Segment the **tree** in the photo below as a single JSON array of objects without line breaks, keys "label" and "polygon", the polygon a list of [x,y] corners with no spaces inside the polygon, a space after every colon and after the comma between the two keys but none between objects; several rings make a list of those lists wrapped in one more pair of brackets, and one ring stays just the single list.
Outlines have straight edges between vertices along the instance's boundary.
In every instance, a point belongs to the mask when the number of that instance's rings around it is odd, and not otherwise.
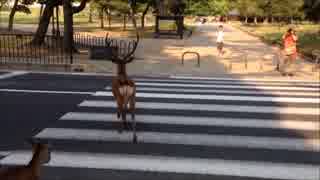
[{"label": "tree", "polygon": [[224,0],[210,0],[212,1],[208,1],[208,3],[210,7],[210,9],[212,9],[214,13],[214,15],[221,15],[223,16],[227,15],[230,10],[230,6],[228,1]]},{"label": "tree", "polygon": [[6,0],[0,0],[0,10],[2,10],[2,8],[8,5],[8,1]]},{"label": "tree", "polygon": [[37,46],[41,45],[44,41],[45,36],[47,32],[50,21],[51,18],[53,14],[53,10],[55,6],[63,5],[62,4],[62,0],[44,0],[40,3],[44,3],[45,4],[45,8],[44,9],[38,25],[38,27],[31,43],[33,45]]},{"label": "tree", "polygon": [[320,0],[304,0],[304,6],[303,8],[307,18],[311,20],[316,22],[320,21]]},{"label": "tree", "polygon": [[123,30],[126,30],[127,24],[127,19],[130,15],[131,8],[132,7],[128,6],[128,1],[124,0],[119,0],[117,1],[115,0],[111,3],[115,3],[113,5],[114,9],[113,10],[117,12],[119,12],[117,13],[123,17]]},{"label": "tree", "polygon": [[53,9],[54,7],[59,5],[63,5],[64,15],[64,33],[63,40],[65,51],[71,52],[70,51],[74,48],[73,45],[73,15],[80,12],[81,11],[85,8],[86,4],[89,0],[81,0],[80,5],[78,6],[73,6],[71,0],[44,0],[45,5],[46,5],[39,23],[38,26],[36,33],[32,41],[32,45],[40,45],[44,42],[44,38],[47,32],[48,26],[50,22],[50,19],[53,13]]},{"label": "tree", "polygon": [[93,3],[90,3],[89,8],[89,17],[88,21],[89,23],[93,23],[93,15],[94,7]]},{"label": "tree", "polygon": [[199,15],[209,16],[210,15],[226,15],[229,11],[231,8],[231,2],[228,0],[191,0],[186,4],[188,4],[186,10],[186,14]]},{"label": "tree", "polygon": [[277,17],[284,18],[289,22],[292,23],[294,17],[303,17],[303,13],[302,8],[304,3],[303,0],[294,0],[296,1],[288,0],[278,0],[277,2],[273,2],[274,4],[272,10],[273,8],[273,15]]},{"label": "tree", "polygon": [[14,17],[17,11],[18,12],[22,12],[27,14],[31,14],[31,12],[29,8],[28,9],[28,5],[32,5],[35,1],[36,0],[14,0],[14,3],[9,16],[8,29],[10,31],[12,31],[13,27]]},{"label": "tree", "polygon": [[104,28],[104,19],[106,13],[109,20],[109,27],[111,26],[110,19],[111,21],[110,12],[109,14],[111,6],[110,1],[111,0],[93,0],[90,5],[90,9],[92,8],[93,10],[93,8],[97,10],[99,15],[100,23],[100,27],[103,28]]},{"label": "tree", "polygon": [[237,7],[241,16],[245,17],[245,23],[249,22],[248,21],[248,17],[250,16],[249,9],[249,5],[251,1],[252,0],[238,0],[237,5]]},{"label": "tree", "polygon": [[140,12],[141,12],[141,28],[144,29],[145,25],[145,18],[151,7],[155,7],[156,5],[156,1],[154,0],[138,0],[137,3],[137,8],[138,6],[137,11]]},{"label": "tree", "polygon": [[86,3],[90,1],[88,0],[81,0],[80,5],[78,6],[73,6],[71,0],[63,0],[64,19],[64,33],[63,40],[65,51],[70,52],[74,50],[73,41],[73,15],[80,12],[86,7]]},{"label": "tree", "polygon": [[247,23],[248,16],[249,17],[255,17],[255,21],[257,21],[256,17],[264,17],[271,18],[271,21],[273,21],[273,18],[276,17],[279,19],[282,18],[280,19],[286,18],[284,19],[289,20],[292,22],[293,18],[299,18],[303,17],[303,14],[301,10],[303,5],[303,0],[266,0],[237,0],[237,4],[236,6],[238,9],[241,15],[245,17]]}]

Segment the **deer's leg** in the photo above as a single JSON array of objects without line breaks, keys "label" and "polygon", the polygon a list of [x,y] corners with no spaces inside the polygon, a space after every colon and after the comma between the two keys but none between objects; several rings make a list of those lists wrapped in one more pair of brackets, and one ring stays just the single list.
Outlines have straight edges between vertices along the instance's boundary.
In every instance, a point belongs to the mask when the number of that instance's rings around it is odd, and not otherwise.
[{"label": "deer's leg", "polygon": [[133,143],[137,143],[138,139],[137,141],[136,129],[136,125],[135,114],[135,95],[133,95],[133,96],[130,100],[130,109],[132,121],[133,138]]},{"label": "deer's leg", "polygon": [[125,130],[126,130],[130,129],[128,128],[128,124],[126,118],[126,116],[127,108],[125,104],[122,112],[121,114],[122,116],[122,123]]},{"label": "deer's leg", "polygon": [[124,111],[122,103],[122,99],[120,98],[118,99],[117,100],[117,114],[118,120],[122,121],[120,122],[120,126],[118,130],[121,134],[122,132],[125,128],[123,117],[123,113]]},{"label": "deer's leg", "polygon": [[117,119],[120,120],[121,114],[119,110],[117,110]]},{"label": "deer's leg", "polygon": [[136,119],[135,118],[135,95],[133,95],[130,100],[130,111],[132,120]]}]

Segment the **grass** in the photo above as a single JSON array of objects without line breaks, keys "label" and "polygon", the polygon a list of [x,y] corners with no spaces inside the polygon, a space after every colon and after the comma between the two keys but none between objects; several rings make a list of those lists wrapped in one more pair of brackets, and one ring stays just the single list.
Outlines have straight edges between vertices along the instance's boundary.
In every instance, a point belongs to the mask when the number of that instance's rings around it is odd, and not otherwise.
[{"label": "grass", "polygon": [[281,45],[281,38],[282,36],[290,27],[295,29],[296,30],[299,37],[298,44],[298,48],[301,53],[310,56],[312,51],[315,49],[319,49],[320,51],[320,25],[318,24],[305,23],[296,25],[273,24],[246,25],[239,23],[233,23],[234,25],[235,26],[242,30],[259,37],[263,40],[269,44],[277,44]]},{"label": "grass", "polygon": [[[31,10],[31,14],[27,14],[19,12],[17,12],[14,19],[16,24],[37,24],[39,21],[39,17],[40,9],[38,8],[32,8]],[[3,23],[8,23],[9,19],[9,17],[10,11],[0,11],[0,22]]]}]

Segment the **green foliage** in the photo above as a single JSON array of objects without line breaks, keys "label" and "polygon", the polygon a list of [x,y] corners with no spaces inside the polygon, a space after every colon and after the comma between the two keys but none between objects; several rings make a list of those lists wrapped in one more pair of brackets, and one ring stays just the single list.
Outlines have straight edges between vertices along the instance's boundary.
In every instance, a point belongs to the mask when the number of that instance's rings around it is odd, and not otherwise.
[{"label": "green foliage", "polygon": [[237,7],[239,10],[241,15],[246,16],[264,16],[283,17],[303,17],[303,12],[301,11],[304,4],[304,0],[253,0],[238,0]]},{"label": "green foliage", "polygon": [[199,15],[207,16],[212,15],[226,15],[229,11],[231,8],[233,4],[231,3],[234,1],[226,0],[190,0],[187,4],[186,14]]},{"label": "green foliage", "polygon": [[92,1],[94,8],[95,8],[99,11],[101,10],[105,11],[109,10],[110,11],[115,12],[119,14],[128,14],[130,11],[130,7],[128,6],[128,2],[123,0],[93,0],[93,3]]},{"label": "green foliage", "polygon": [[29,7],[28,6],[33,4],[37,1],[35,0],[18,0],[18,3],[16,7],[15,6],[15,10],[18,12],[21,12],[27,14],[31,14],[31,11]]},{"label": "green foliage", "polygon": [[0,10],[7,10],[8,8],[8,1],[6,0],[0,0]]},{"label": "green foliage", "polygon": [[314,21],[320,21],[320,0],[304,0],[305,4],[304,2],[304,11],[306,14],[307,18],[308,18]]},{"label": "green foliage", "polygon": [[261,7],[262,3],[261,0],[254,0],[256,1],[248,0],[238,0],[237,7],[241,15],[244,16],[248,17],[249,16],[262,16],[263,14],[263,9]]}]

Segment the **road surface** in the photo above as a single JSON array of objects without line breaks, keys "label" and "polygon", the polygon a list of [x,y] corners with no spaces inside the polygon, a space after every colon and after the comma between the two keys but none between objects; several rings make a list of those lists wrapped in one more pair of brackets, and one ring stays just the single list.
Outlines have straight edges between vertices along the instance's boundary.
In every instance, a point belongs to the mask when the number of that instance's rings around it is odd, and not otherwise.
[{"label": "road surface", "polygon": [[320,143],[319,134],[319,83],[293,80],[270,80],[227,78],[207,78],[178,76],[162,77],[135,77],[137,88],[137,100],[138,144],[132,144],[132,132],[117,133],[117,122],[115,115],[115,105],[111,93],[109,76],[89,76],[23,73],[13,74],[0,80],[1,114],[1,137],[0,164],[4,166],[26,164],[30,158],[29,146],[14,146],[10,140],[22,140],[29,137],[52,144],[52,159],[43,169],[42,180],[67,180],[72,179],[87,180],[124,179],[155,180],[174,179],[193,180],[197,179],[242,180],[318,180],[320,163],[319,152]]}]

